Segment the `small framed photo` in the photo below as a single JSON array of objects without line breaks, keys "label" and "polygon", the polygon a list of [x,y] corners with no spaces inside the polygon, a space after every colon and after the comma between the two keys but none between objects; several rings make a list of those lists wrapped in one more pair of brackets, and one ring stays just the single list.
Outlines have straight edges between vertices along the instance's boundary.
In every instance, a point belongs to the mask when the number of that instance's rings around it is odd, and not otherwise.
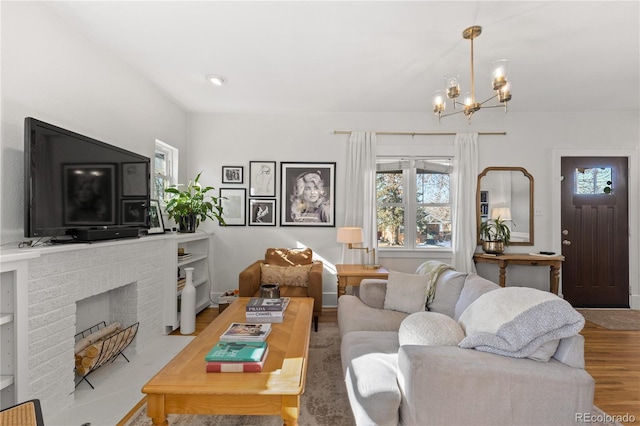
[{"label": "small framed photo", "polygon": [[149,213],[149,217],[150,227],[147,234],[159,234],[164,233],[164,225],[160,205],[158,200],[152,199],[150,201]]},{"label": "small framed photo", "polygon": [[146,225],[146,219],[147,211],[146,206],[147,204],[145,199],[123,199],[122,202],[122,223],[125,225]]},{"label": "small framed photo", "polygon": [[122,195],[126,197],[135,197],[146,196],[148,193],[149,178],[148,173],[148,163],[144,162],[137,163],[122,163],[122,168],[121,172],[122,178]]},{"label": "small framed photo", "polygon": [[222,166],[222,183],[231,184],[243,184],[243,172],[244,166]]},{"label": "small framed photo", "polygon": [[250,197],[276,197],[276,161],[251,161],[249,169],[250,173]]},{"label": "small framed photo", "polygon": [[249,199],[249,211],[250,213],[249,226],[276,226],[276,199]]},{"label": "small framed photo", "polygon": [[222,216],[228,226],[246,226],[246,189],[242,188],[241,189],[235,188],[220,188],[220,198],[219,202],[223,209],[223,213]]},{"label": "small framed photo", "polygon": [[336,163],[297,163],[281,162],[281,193],[280,226],[335,227],[335,169]]}]

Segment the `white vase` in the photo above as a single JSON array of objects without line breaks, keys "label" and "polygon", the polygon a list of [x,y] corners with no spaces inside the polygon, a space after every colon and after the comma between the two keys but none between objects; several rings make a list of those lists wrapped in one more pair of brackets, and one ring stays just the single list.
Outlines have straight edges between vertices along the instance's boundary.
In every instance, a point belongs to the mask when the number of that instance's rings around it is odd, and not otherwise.
[{"label": "white vase", "polygon": [[192,267],[185,268],[186,276],[186,282],[181,294],[181,304],[180,327],[181,334],[191,334],[195,332],[195,320],[196,316],[195,312],[196,298],[196,290],[193,284],[193,274],[194,268]]}]

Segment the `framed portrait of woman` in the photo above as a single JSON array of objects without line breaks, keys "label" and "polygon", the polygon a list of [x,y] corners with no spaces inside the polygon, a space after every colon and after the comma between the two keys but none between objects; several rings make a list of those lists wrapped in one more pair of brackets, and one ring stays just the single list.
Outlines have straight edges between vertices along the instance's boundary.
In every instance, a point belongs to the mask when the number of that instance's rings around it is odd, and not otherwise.
[{"label": "framed portrait of woman", "polygon": [[335,227],[335,169],[336,163],[290,162],[281,162],[281,191],[280,226]]}]

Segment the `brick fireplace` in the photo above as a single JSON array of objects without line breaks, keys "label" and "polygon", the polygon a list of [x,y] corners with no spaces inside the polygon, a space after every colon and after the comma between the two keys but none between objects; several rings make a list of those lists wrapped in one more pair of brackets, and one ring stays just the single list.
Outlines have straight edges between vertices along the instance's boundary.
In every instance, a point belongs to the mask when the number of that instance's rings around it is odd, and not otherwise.
[{"label": "brick fireplace", "polygon": [[[149,237],[140,239],[38,248],[39,256],[29,260],[28,273],[28,363],[29,375],[28,392],[31,397],[40,399],[44,413],[54,413],[70,406],[74,399],[74,336],[78,328],[86,328],[100,321],[120,321],[124,327],[136,322],[140,323],[137,336],[127,351],[139,352],[156,337],[164,333],[162,313],[164,285],[168,277],[173,277],[173,272],[168,270],[163,240]],[[99,316],[103,316],[105,300],[108,307],[108,318],[89,318],[92,311],[100,312]],[[85,303],[98,303],[95,307],[87,307]]]}]

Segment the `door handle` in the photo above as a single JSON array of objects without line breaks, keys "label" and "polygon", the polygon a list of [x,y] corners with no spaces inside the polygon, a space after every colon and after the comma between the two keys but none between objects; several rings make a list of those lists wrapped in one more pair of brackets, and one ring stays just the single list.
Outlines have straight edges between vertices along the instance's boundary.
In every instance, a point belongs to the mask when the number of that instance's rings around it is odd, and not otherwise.
[{"label": "door handle", "polygon": [[571,241],[567,240],[563,240],[562,243],[564,245],[571,245]]}]

